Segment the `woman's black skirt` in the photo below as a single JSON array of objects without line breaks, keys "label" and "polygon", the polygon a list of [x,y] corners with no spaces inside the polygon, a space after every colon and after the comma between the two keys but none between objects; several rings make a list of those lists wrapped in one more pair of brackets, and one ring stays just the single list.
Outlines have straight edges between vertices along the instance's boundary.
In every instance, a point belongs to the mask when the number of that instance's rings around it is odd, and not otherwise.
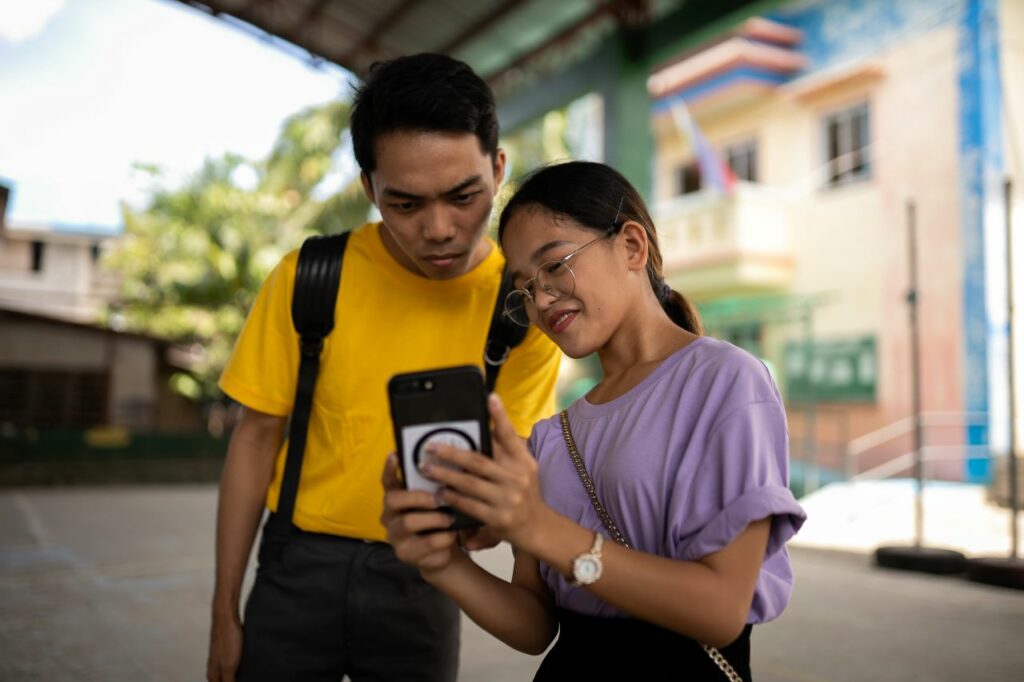
[{"label": "woman's black skirt", "polygon": [[[728,679],[697,641],[644,621],[628,618],[606,618],[583,615],[559,608],[557,614],[560,627],[558,639],[543,661],[535,677],[535,682],[548,682],[570,680],[663,680],[675,682],[720,682]],[[747,625],[735,641],[720,651],[743,680],[750,682],[750,641],[751,626]]]}]

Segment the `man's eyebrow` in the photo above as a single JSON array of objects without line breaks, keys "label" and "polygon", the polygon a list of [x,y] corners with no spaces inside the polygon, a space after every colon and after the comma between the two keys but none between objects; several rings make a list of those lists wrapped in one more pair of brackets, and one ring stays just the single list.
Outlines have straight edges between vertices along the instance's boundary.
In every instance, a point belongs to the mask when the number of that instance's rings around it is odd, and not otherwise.
[{"label": "man's eyebrow", "polygon": [[458,194],[470,187],[478,183],[482,180],[482,176],[476,175],[466,179],[453,187],[441,193],[444,196],[448,196]]},{"label": "man's eyebrow", "polygon": [[396,188],[389,187],[384,189],[382,193],[392,198],[406,199],[411,200],[423,200],[422,196]]},{"label": "man's eyebrow", "polygon": [[[483,177],[479,175],[475,175],[460,182],[454,186],[439,193],[439,196],[449,196],[457,194],[474,185],[480,182]],[[394,187],[389,187],[384,189],[383,194],[390,197],[417,201],[425,199],[426,197]]]}]

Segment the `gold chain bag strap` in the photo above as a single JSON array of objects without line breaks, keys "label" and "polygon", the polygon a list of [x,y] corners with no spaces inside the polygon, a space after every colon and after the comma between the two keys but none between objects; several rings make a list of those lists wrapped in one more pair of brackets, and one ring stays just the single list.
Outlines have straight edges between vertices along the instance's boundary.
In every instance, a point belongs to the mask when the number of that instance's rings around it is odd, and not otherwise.
[{"label": "gold chain bag strap", "polygon": [[[594,484],[586,469],[576,446],[570,427],[567,411],[561,411],[560,416],[563,436],[577,473],[588,496],[602,523],[614,541],[628,549],[630,546],[598,498]],[[730,682],[743,682],[741,677],[717,648],[702,643],[701,646]]]}]

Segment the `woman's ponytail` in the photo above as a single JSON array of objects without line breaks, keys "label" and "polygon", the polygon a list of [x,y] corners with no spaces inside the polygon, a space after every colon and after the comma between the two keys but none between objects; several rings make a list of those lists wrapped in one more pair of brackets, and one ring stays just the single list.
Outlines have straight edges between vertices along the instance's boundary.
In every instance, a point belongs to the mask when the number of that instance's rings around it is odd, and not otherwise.
[{"label": "woman's ponytail", "polygon": [[681,294],[675,290],[669,289],[668,295],[661,300],[662,306],[669,318],[679,326],[685,330],[699,336],[704,334],[703,324],[695,307]]}]

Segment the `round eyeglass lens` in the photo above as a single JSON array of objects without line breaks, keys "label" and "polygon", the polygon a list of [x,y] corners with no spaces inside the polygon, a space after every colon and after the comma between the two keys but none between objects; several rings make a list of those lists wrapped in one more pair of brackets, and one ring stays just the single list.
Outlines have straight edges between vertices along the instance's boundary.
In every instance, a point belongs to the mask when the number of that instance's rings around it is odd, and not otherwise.
[{"label": "round eyeglass lens", "polygon": [[505,312],[512,321],[518,325],[526,327],[530,326],[530,320],[527,310],[528,298],[525,293],[519,290],[514,290],[508,294],[505,300]]},{"label": "round eyeglass lens", "polygon": [[568,264],[560,260],[542,264],[537,273],[537,287],[554,296],[563,297],[571,296],[574,291],[575,279],[574,275]]}]

